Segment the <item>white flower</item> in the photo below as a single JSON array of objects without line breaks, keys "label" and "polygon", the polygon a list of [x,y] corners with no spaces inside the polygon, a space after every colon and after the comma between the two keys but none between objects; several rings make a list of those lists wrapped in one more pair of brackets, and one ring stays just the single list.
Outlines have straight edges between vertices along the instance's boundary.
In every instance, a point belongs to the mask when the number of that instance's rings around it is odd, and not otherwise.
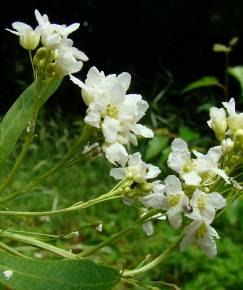
[{"label": "white flower", "polygon": [[184,214],[190,218],[196,220],[203,220],[208,223],[211,224],[214,219],[216,210],[223,208],[226,204],[226,200],[224,199],[222,195],[216,192],[210,193],[207,194],[198,189],[196,189],[190,201],[190,204],[193,210],[189,213]]},{"label": "white flower", "polygon": [[150,164],[147,164],[141,160],[141,154],[137,152],[132,155],[129,155],[128,163],[128,167],[119,168],[115,168],[111,169],[110,174],[112,176],[116,179],[122,179],[126,177],[131,178],[134,182],[138,183],[142,183],[146,182],[147,179],[151,179],[157,177],[160,173],[161,172],[159,168]]},{"label": "white flower", "polygon": [[66,42],[57,49],[55,51],[55,71],[58,76],[62,77],[72,73],[76,73],[76,72],[80,71],[83,65],[83,61],[87,61],[88,57],[81,51],[74,47],[72,47],[72,41],[68,41],[70,42]]},{"label": "white flower", "polygon": [[202,179],[210,178],[216,175],[220,176],[229,184],[229,178],[226,174],[222,169],[218,168],[220,158],[222,154],[222,150],[221,146],[211,147],[206,155],[205,155],[194,150],[193,153],[196,155],[197,159],[192,159],[186,143],[185,141],[177,137],[172,143],[172,151],[169,156],[168,161],[168,166],[175,171],[180,174],[180,177],[184,180],[187,185],[192,185],[197,186],[201,183]]},{"label": "white flower", "polygon": [[209,127],[213,129],[216,135],[217,139],[221,140],[224,138],[227,128],[226,113],[224,109],[220,108],[221,109],[214,107],[210,108],[210,117],[211,119],[207,122],[209,126]]},{"label": "white flower", "polygon": [[163,201],[162,209],[166,209],[169,222],[174,228],[178,228],[182,225],[182,220],[181,213],[184,212],[188,205],[188,198],[184,192],[183,192],[180,181],[177,177],[173,175],[169,175],[165,180],[165,193],[166,197]]},{"label": "white flower", "polygon": [[239,129],[243,129],[243,113],[236,113],[235,106],[235,101],[232,97],[229,102],[223,102],[223,106],[226,108],[229,115],[227,119],[228,126],[233,132],[239,130]]},{"label": "white flower", "polygon": [[16,30],[5,29],[8,31],[18,36],[19,36],[19,41],[21,46],[26,49],[29,50],[34,50],[39,44],[40,38],[40,34],[38,30],[39,29],[32,30],[34,29],[30,26],[22,22],[14,22],[12,25],[12,27]]},{"label": "white flower", "polygon": [[[110,144],[104,144],[102,147],[102,148],[105,153],[106,157],[109,161],[110,163],[115,164],[119,164],[124,167],[125,167],[126,163],[128,159],[128,154],[124,147],[120,144],[118,143],[117,143]],[[122,178],[117,178],[120,179]]]},{"label": "white flower", "polygon": [[179,174],[185,181],[186,184],[191,185],[195,185],[195,186],[199,185],[201,181],[201,177],[198,174],[194,169],[193,161],[191,159],[191,155],[188,149],[187,143],[183,140],[181,138],[177,138],[173,140],[172,145],[171,147],[172,151],[169,156],[168,161],[168,166],[173,170]]},{"label": "white flower", "polygon": [[220,146],[217,146],[210,148],[207,154],[205,154],[205,155],[194,150],[193,152],[196,156],[198,158],[193,160],[193,166],[195,171],[204,179],[213,177],[216,175],[218,175],[224,179],[228,184],[230,183],[230,179],[222,169],[218,168],[219,162],[222,155],[222,147]]},{"label": "white flower", "polygon": [[109,144],[117,143],[128,146],[131,144],[137,145],[137,136],[139,135],[147,138],[151,138],[154,136],[152,130],[144,126],[136,123],[145,115],[145,113],[148,108],[148,104],[142,99],[141,95],[135,94],[126,94],[130,84],[131,78],[130,74],[126,73],[122,73],[117,76],[113,74],[107,76],[101,71],[100,73],[94,66],[88,72],[85,84],[81,81],[73,76],[69,78],[82,89],[82,96],[85,103],[88,107],[85,122],[94,127],[101,129],[104,137],[105,147]]},{"label": "white flower", "polygon": [[165,180],[165,185],[161,184],[159,180],[153,183],[153,189],[152,193],[146,196],[141,200],[146,207],[157,208],[167,211],[168,220],[175,229],[181,226],[182,220],[181,213],[185,211],[189,203],[189,199],[185,194],[182,189],[180,181],[177,177],[173,175],[169,175]]},{"label": "white flower", "polygon": [[158,180],[152,183],[152,192],[148,195],[142,198],[142,203],[148,208],[162,208],[163,202],[166,197],[164,194],[165,185],[161,183],[162,182]]},{"label": "white flower", "polygon": [[62,43],[62,42],[66,40],[68,35],[78,29],[80,25],[79,23],[75,23],[69,26],[56,24],[51,24],[47,15],[46,14],[42,15],[40,13],[37,9],[35,12],[36,19],[38,23],[39,24],[37,28],[39,30],[41,34],[41,41],[43,45],[44,46],[50,49],[54,49],[59,47]]},{"label": "white flower", "polygon": [[217,249],[215,239],[219,239],[219,237],[215,229],[208,224],[201,220],[195,220],[187,226],[186,225],[185,232],[186,230],[185,235],[183,239],[180,244],[180,248],[182,252],[183,251],[190,245],[194,243],[197,243],[208,256],[213,256],[217,254]]}]

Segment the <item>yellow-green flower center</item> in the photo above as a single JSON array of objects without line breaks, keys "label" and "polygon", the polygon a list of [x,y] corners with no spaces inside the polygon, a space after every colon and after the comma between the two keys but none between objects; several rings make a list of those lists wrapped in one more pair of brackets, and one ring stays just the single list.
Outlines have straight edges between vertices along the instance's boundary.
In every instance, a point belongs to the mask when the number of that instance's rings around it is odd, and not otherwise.
[{"label": "yellow-green flower center", "polygon": [[194,160],[187,160],[184,166],[183,171],[186,173],[188,173],[192,171],[194,166],[193,161]]},{"label": "yellow-green flower center", "polygon": [[205,197],[204,196],[200,196],[197,202],[197,205],[200,211],[201,211],[205,210],[206,206],[205,205]]},{"label": "yellow-green flower center", "polygon": [[172,207],[177,205],[180,200],[180,196],[179,194],[175,194],[175,195],[168,196],[167,202],[169,207]]},{"label": "yellow-green flower center", "polygon": [[196,239],[199,239],[203,238],[204,234],[205,235],[207,228],[204,222],[203,225],[202,223],[196,231],[195,234]]},{"label": "yellow-green flower center", "polygon": [[108,103],[107,110],[107,115],[115,119],[117,119],[119,115],[119,109],[118,111],[117,107],[113,106],[109,104]]}]

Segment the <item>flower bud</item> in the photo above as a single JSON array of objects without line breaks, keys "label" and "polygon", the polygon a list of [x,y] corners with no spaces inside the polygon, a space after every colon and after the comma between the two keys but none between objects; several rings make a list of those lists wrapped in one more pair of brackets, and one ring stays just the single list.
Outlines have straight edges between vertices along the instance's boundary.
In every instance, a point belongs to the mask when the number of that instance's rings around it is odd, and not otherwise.
[{"label": "flower bud", "polygon": [[32,50],[36,49],[39,44],[40,39],[40,35],[34,31],[32,30],[28,31],[24,32],[26,33],[21,34],[19,39],[20,45],[24,48],[28,50]]},{"label": "flower bud", "polygon": [[215,107],[214,107],[210,109],[210,115],[211,119],[208,122],[208,124],[214,131],[217,139],[220,140],[224,139],[225,132],[227,128],[226,114],[224,109],[221,108],[219,109]]},{"label": "flower bud", "polygon": [[243,113],[238,114],[236,113],[232,114],[227,118],[228,127],[233,131],[237,131],[239,129],[243,129]]},{"label": "flower bud", "polygon": [[152,183],[149,183],[146,182],[138,184],[138,188],[142,191],[146,193],[148,193],[152,191],[153,187]]},{"label": "flower bud", "polygon": [[233,137],[235,142],[241,144],[239,145],[243,145],[243,129],[239,129],[234,133]]}]

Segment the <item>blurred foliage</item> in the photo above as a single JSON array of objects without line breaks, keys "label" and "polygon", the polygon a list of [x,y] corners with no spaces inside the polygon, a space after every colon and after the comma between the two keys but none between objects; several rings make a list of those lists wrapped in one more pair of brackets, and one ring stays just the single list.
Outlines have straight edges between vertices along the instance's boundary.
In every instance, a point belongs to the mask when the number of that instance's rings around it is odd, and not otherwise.
[{"label": "blurred foliage", "polygon": [[[156,268],[138,277],[143,283],[138,282],[139,287],[133,284],[121,283],[114,289],[119,290],[133,289],[138,290],[150,289],[155,286],[159,289],[171,289],[167,287],[149,283],[153,281],[164,281],[178,285],[181,289],[192,290],[198,289],[207,290],[240,290],[243,283],[242,271],[243,267],[242,238],[243,222],[241,215],[243,208],[243,200],[240,200],[227,209],[215,222],[221,238],[218,242],[218,256],[212,259],[208,259],[199,248],[193,246],[183,253],[177,252]],[[79,237],[69,239],[63,238],[53,239],[53,243],[71,250],[78,252],[104,240],[112,234],[130,225],[138,216],[137,208],[126,206],[121,200],[113,200],[82,211],[60,216],[31,218],[19,217],[18,220],[10,218],[2,220],[2,227],[12,229],[34,231],[52,234],[66,234],[79,230]],[[82,200],[86,200],[99,195],[109,190],[115,182],[108,174],[110,167],[103,157],[84,164],[64,169],[50,178],[45,182],[24,195],[3,206],[10,209],[29,210],[41,210],[62,208]],[[13,182],[11,190],[14,190],[30,179],[29,175],[35,176],[61,158],[71,145],[79,134],[82,124],[79,119],[64,115],[59,109],[54,118],[43,112],[38,124],[36,141],[32,146],[29,156],[25,161]],[[107,246],[93,256],[94,260],[118,267],[119,269],[136,267],[142,261],[151,259],[163,251],[174,239],[179,232],[171,228],[166,222],[154,220],[155,234],[147,237],[141,228],[118,239],[113,245]],[[173,136],[169,136],[168,131],[158,130],[156,134],[155,142],[149,142],[148,150],[154,148],[146,157],[155,164],[162,159],[168,149]],[[12,243],[19,251],[40,258],[46,258],[52,256],[43,251]],[[198,140],[195,131],[187,127],[182,128],[179,133],[196,146]],[[103,232],[98,231],[97,227],[101,222],[103,226]],[[14,153],[10,163],[16,158]],[[167,173],[164,169],[162,177]],[[167,165],[163,163],[165,170]],[[9,169],[7,164],[5,170]],[[158,155],[153,155],[154,151]]]}]

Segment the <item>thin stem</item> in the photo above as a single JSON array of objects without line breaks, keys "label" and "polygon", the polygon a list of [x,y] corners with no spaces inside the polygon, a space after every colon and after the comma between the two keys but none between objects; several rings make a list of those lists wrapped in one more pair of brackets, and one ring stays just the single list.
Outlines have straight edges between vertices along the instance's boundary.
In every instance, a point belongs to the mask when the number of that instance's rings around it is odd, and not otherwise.
[{"label": "thin stem", "polygon": [[123,277],[127,277],[136,275],[141,273],[146,272],[150,270],[156,266],[161,263],[168,257],[173,253],[174,253],[183,237],[184,233],[182,233],[173,244],[169,247],[160,255],[149,263],[139,268],[138,268],[131,270],[125,270],[122,274]]},{"label": "thin stem", "polygon": [[34,81],[36,78],[36,74],[34,66],[32,54],[31,50],[27,51],[29,52],[29,55],[31,63],[33,73]]},{"label": "thin stem", "polygon": [[24,187],[21,189],[7,196],[0,199],[0,204],[1,204],[13,199],[18,196],[22,195],[30,190],[35,186],[39,184],[51,175],[58,171],[75,153],[87,143],[92,133],[92,127],[86,125],[83,131],[83,132],[78,140],[70,149],[66,154],[62,160],[61,160],[56,164],[48,170],[48,171],[36,178]]},{"label": "thin stem", "polygon": [[0,243],[0,248],[9,253],[13,255],[18,256],[24,258],[28,258],[30,257],[26,256],[23,254],[17,251],[12,248],[1,242]]},{"label": "thin stem", "polygon": [[122,188],[116,188],[118,189],[113,189],[107,193],[102,195],[97,198],[84,202],[80,202],[67,208],[52,211],[34,212],[14,211],[0,211],[0,216],[49,216],[67,213],[86,208],[105,201],[113,199],[122,197],[121,192],[122,192]]},{"label": "thin stem", "polygon": [[157,209],[153,209],[148,212],[148,213],[141,217],[131,225],[121,231],[114,234],[104,241],[89,249],[83,251],[79,256],[82,257],[86,257],[92,254],[105,246],[109,244],[115,240],[138,227],[140,225],[147,221],[148,219],[157,214],[161,211]]},{"label": "thin stem", "polygon": [[21,242],[25,244],[31,245],[35,247],[44,249],[48,251],[56,254],[62,257],[69,259],[79,259],[79,257],[69,252],[54,246],[46,243],[42,241],[40,241],[30,237],[24,236],[18,234],[10,233],[6,231],[7,232],[0,232],[0,237],[5,238],[16,241]]}]

